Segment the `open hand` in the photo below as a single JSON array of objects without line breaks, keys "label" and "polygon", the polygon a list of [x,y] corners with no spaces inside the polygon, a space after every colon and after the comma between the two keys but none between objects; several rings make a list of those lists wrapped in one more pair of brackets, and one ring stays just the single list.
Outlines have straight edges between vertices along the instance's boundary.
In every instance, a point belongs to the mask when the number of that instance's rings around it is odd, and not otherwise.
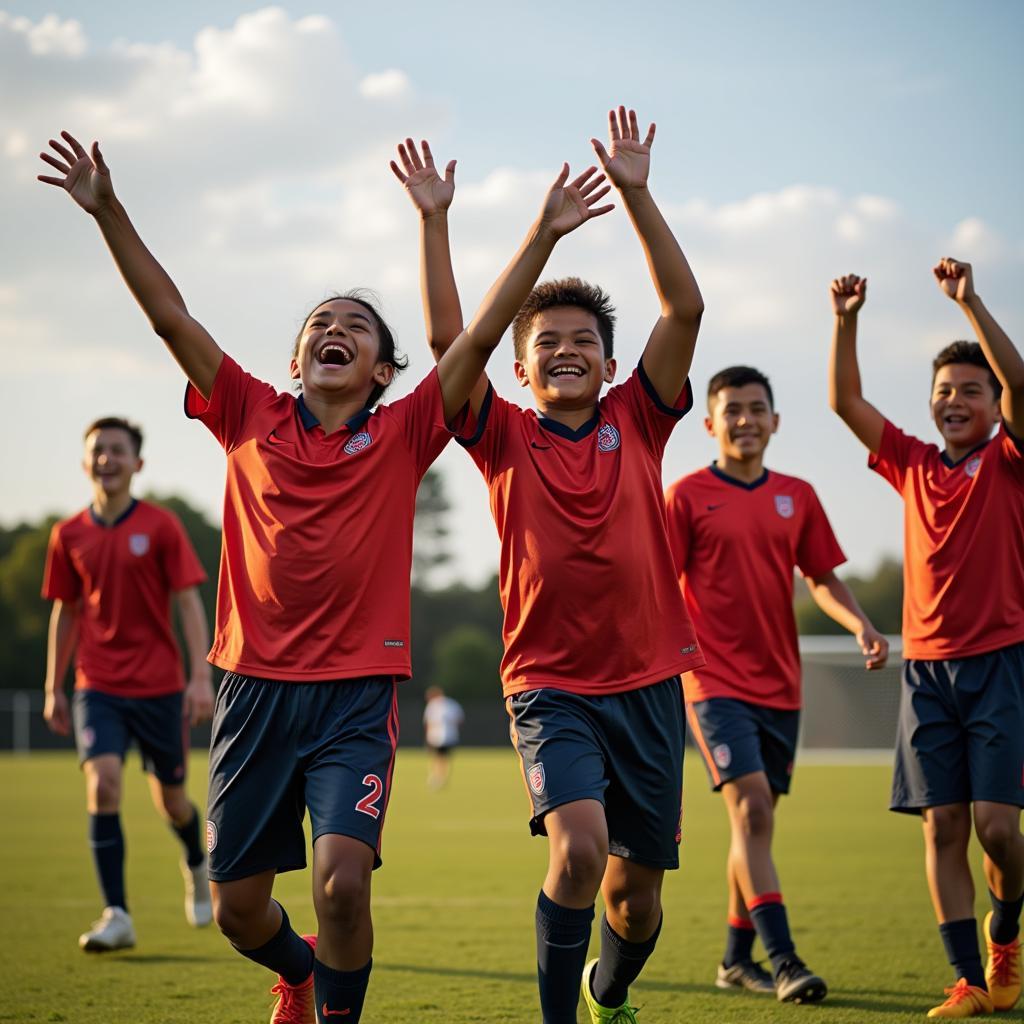
[{"label": "open hand", "polygon": [[98,142],[92,142],[91,156],[69,132],[63,130],[60,134],[66,145],[53,139],[49,140],[49,146],[57,153],[56,157],[47,152],[40,153],[41,159],[58,171],[60,176],[37,175],[38,181],[64,188],[74,201],[88,213],[95,214],[115,197],[109,170],[101,154]]},{"label": "open hand", "polygon": [[830,292],[834,313],[838,316],[845,316],[856,314],[863,305],[866,299],[866,293],[867,279],[851,274],[833,280],[830,287]]},{"label": "open hand", "polygon": [[190,680],[186,686],[183,696],[182,717],[192,727],[210,719],[213,713],[214,705],[214,694],[211,681],[208,677],[197,677]]},{"label": "open hand", "polygon": [[560,238],[590,219],[608,213],[615,207],[611,203],[597,208],[596,203],[610,191],[610,185],[604,184],[606,176],[598,173],[596,166],[589,167],[568,184],[569,166],[566,162],[546,196],[540,219],[542,224]]},{"label": "open hand", "polygon": [[49,729],[57,735],[66,736],[70,734],[71,728],[70,708],[66,693],[62,690],[46,691],[43,715]]},{"label": "open hand", "polygon": [[590,141],[608,178],[620,190],[646,187],[650,165],[650,154],[656,127],[654,123],[650,124],[645,138],[641,143],[636,112],[621,106],[616,110],[609,111],[609,129],[610,153],[596,137]]},{"label": "open hand", "polygon": [[856,634],[856,639],[862,652],[866,656],[865,666],[868,671],[874,671],[884,668],[888,658],[889,646],[887,639],[871,626],[867,626]]},{"label": "open hand", "polygon": [[453,200],[455,186],[454,177],[456,160],[448,161],[443,180],[437,173],[429,145],[425,139],[421,142],[422,156],[417,153],[416,146],[410,137],[397,147],[401,167],[393,160],[389,163],[392,171],[405,188],[412,201],[423,217],[446,211]]},{"label": "open hand", "polygon": [[941,289],[946,295],[958,302],[965,302],[975,296],[972,267],[969,263],[961,262],[944,256],[932,270]]}]

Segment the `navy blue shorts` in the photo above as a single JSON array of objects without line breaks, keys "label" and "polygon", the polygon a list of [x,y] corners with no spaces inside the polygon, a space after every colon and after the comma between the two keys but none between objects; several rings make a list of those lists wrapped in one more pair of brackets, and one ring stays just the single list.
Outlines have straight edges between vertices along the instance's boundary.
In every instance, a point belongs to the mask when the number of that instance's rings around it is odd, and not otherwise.
[{"label": "navy blue shorts", "polygon": [[598,799],[605,807],[611,854],[658,868],[675,869],[679,864],[678,848],[681,836],[682,766],[685,732],[680,679],[673,677],[659,683],[622,693],[599,696],[587,696],[554,689],[531,690],[507,698],[511,739],[520,757],[532,808],[531,831],[536,836],[546,834],[543,818],[548,811],[580,799]]},{"label": "navy blue shorts", "polygon": [[909,660],[904,662],[891,803],[891,810],[918,814],[922,808],[981,800],[1024,807],[1024,643],[960,660]]},{"label": "navy blue shorts", "polygon": [[103,755],[115,754],[123,761],[133,738],[139,747],[144,770],[153,775],[164,785],[179,785],[185,782],[188,726],[182,715],[183,697],[181,692],[150,698],[121,697],[94,690],[75,690],[72,700],[72,713],[76,743],[80,763]]},{"label": "navy blue shorts", "polygon": [[797,746],[800,716],[799,710],[776,709],[732,698],[711,698],[702,702],[686,703],[687,716],[695,741],[704,761],[714,791],[719,791],[724,784],[747,774],[764,772],[774,793],[784,794],[789,792]]},{"label": "navy blue shorts", "polygon": [[211,739],[207,834],[210,879],[223,883],[271,870],[282,872],[306,866],[306,847],[302,821],[308,807],[314,843],[324,833],[356,837],[375,851],[374,867],[380,866],[381,833],[390,792],[398,734],[397,686],[392,677],[301,683],[258,679],[227,672],[218,692]]}]

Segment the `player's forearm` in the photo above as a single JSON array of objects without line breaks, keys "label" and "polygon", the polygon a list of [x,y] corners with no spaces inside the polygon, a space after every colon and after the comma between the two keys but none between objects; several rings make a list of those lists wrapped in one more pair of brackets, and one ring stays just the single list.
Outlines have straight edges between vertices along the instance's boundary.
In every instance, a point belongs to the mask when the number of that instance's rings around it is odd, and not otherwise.
[{"label": "player's forearm", "polygon": [[189,665],[189,680],[193,681],[211,678],[211,669],[206,659],[210,646],[209,631],[204,609],[197,589],[191,588],[179,593],[178,598],[179,612]]},{"label": "player's forearm", "polygon": [[810,592],[815,602],[824,613],[852,634],[856,635],[864,629],[870,626],[870,621],[863,611],[849,587],[833,573],[826,577],[808,580]]},{"label": "player's forearm", "polygon": [[78,633],[78,610],[61,601],[54,603],[49,622],[47,649],[47,667],[44,686],[46,692],[51,693],[63,688],[75,649]]},{"label": "player's forearm", "polygon": [[970,322],[988,361],[1004,389],[1004,411],[1010,411],[1014,420],[1019,425],[1024,419],[1024,359],[1009,337],[988,310],[980,297],[975,294],[965,301],[959,304]]},{"label": "player's forearm", "polygon": [[463,329],[463,316],[452,264],[448,226],[447,211],[440,211],[420,219],[420,248],[421,290],[427,339],[437,362]]},{"label": "player's forearm", "polygon": [[829,402],[833,410],[842,416],[845,409],[855,402],[862,399],[861,379],[856,348],[857,336],[857,314],[835,315],[832,339],[829,375]]},{"label": "player's forearm", "polygon": [[661,304],[662,315],[689,324],[699,323],[704,310],[704,303],[694,275],[676,238],[647,187],[624,189],[621,193],[623,203],[640,240],[647,260],[649,271]]}]

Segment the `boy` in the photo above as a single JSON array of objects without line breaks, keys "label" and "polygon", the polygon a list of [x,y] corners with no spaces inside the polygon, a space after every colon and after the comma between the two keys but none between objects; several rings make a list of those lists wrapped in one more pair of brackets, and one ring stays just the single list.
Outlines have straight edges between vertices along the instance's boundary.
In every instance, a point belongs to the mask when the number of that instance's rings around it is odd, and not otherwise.
[{"label": "boy", "polygon": [[[500,589],[504,612],[503,691],[532,806],[531,831],[549,837],[549,868],[537,902],[536,927],[540,1003],[545,1024],[575,1023],[580,989],[592,1020],[628,1024],[636,1019],[626,993],[655,947],[662,920],[660,896],[664,871],[678,866],[684,721],[678,673],[704,663],[672,569],[660,480],[662,452],[672,429],[693,404],[687,376],[704,307],[690,267],[646,186],[655,125],[641,142],[635,112],[620,107],[609,114],[611,149],[591,140],[606,176],[617,187],[644,249],[662,311],[631,379],[600,399],[601,386],[614,380],[613,309],[603,291],[574,278],[543,284],[532,291],[513,323],[516,377],[532,391],[538,414],[506,402],[484,380],[472,395],[478,430],[466,446],[487,481],[501,542]],[[452,195],[435,174],[426,149],[422,163],[409,140],[399,151],[405,170],[392,166],[423,216],[424,292],[435,355],[442,351],[461,325],[443,218]],[[600,957],[584,967],[598,889],[605,901]]]},{"label": "boy", "polygon": [[464,712],[458,702],[446,696],[440,686],[430,686],[425,693],[425,705],[423,717],[426,744],[430,752],[430,765],[428,775],[428,788],[435,790],[442,788],[448,781],[451,770],[451,754],[459,742],[459,730],[464,720]]},{"label": "boy", "polygon": [[[133,737],[139,745],[156,809],[169,823],[182,843],[186,917],[192,926],[208,926],[212,917],[206,862],[197,811],[185,792],[187,728],[211,718],[213,703],[210,669],[204,657],[209,643],[207,623],[196,586],[207,578],[178,519],[169,511],[131,497],[131,482],[142,466],[140,428],[118,417],[96,419],[85,431],[83,467],[92,482],[93,502],[87,509],[55,525],[50,538],[42,592],[53,604],[48,641],[44,716],[51,731],[67,736],[73,722],[79,757],[86,781],[90,841],[105,908],[100,919],[78,939],[82,950],[100,952],[134,946],[135,934],[124,891],[124,844],[119,813],[123,759]],[[171,625],[170,597],[176,598],[189,655],[189,679],[186,685]],[[75,655],[75,693],[71,710],[63,687],[71,656]]]},{"label": "boy", "polygon": [[[775,804],[789,789],[796,749],[801,701],[799,653],[793,607],[793,573],[799,567],[818,606],[857,637],[870,670],[884,666],[888,647],[833,570],[845,559],[814,490],[805,481],[764,469],[764,452],[779,423],[769,379],[754,368],[737,366],[720,371],[708,383],[706,429],[719,443],[719,460],[671,485],[666,495],[670,534],[680,585],[709,664],[683,675],[687,715],[715,791],[722,792],[729,815],[732,835],[727,867],[729,910],[726,948],[715,985],[775,994],[780,1001],[815,1002],[825,997],[828,987],[797,958],[771,853]],[[751,955],[756,931],[772,961],[772,975],[755,963]],[[736,615],[737,587],[743,585],[744,615]]]},{"label": "boy", "polygon": [[[862,396],[856,349],[857,320],[866,295],[866,280],[850,274],[831,283],[834,321],[830,375],[830,404],[870,452],[869,464],[905,498],[904,666],[891,810],[922,815],[929,888],[944,946],[958,978],[945,1002],[929,1011],[928,1017],[961,1018],[1013,1007],[1021,991],[1019,924],[1024,888],[1024,839],[1020,831],[1020,809],[1024,802],[1024,387],[1024,360],[975,292],[971,265],[943,257],[933,271],[941,290],[963,310],[981,344],[956,340],[934,359],[930,408],[945,450],[902,433]],[[983,923],[989,962],[982,970],[974,914],[974,888],[968,858],[972,816],[982,850],[992,909]]]}]

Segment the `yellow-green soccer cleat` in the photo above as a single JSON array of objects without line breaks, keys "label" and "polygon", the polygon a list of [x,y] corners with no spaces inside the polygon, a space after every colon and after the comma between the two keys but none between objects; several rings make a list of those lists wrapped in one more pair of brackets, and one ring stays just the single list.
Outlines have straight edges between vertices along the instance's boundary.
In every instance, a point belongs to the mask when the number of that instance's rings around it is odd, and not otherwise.
[{"label": "yellow-green soccer cleat", "polygon": [[581,985],[581,989],[584,1001],[590,1016],[591,1024],[639,1024],[637,1016],[637,1010],[626,1002],[616,1008],[607,1008],[600,1005],[593,996],[591,989],[591,980],[598,963],[598,959],[593,959],[586,966],[584,970]]},{"label": "yellow-green soccer cleat", "polygon": [[969,985],[965,978],[960,978],[955,986],[943,990],[948,997],[945,1002],[929,1011],[926,1017],[933,1018],[956,1019],[994,1013],[993,1003],[987,991],[979,987]]},{"label": "yellow-green soccer cleat", "polygon": [[993,915],[991,911],[984,918],[983,929],[988,955],[985,971],[985,976],[989,994],[995,1010],[1004,1011],[1013,1008],[1020,996],[1022,986],[1021,945],[1019,936],[1009,943],[1003,944],[995,943],[991,938],[990,924]]}]

